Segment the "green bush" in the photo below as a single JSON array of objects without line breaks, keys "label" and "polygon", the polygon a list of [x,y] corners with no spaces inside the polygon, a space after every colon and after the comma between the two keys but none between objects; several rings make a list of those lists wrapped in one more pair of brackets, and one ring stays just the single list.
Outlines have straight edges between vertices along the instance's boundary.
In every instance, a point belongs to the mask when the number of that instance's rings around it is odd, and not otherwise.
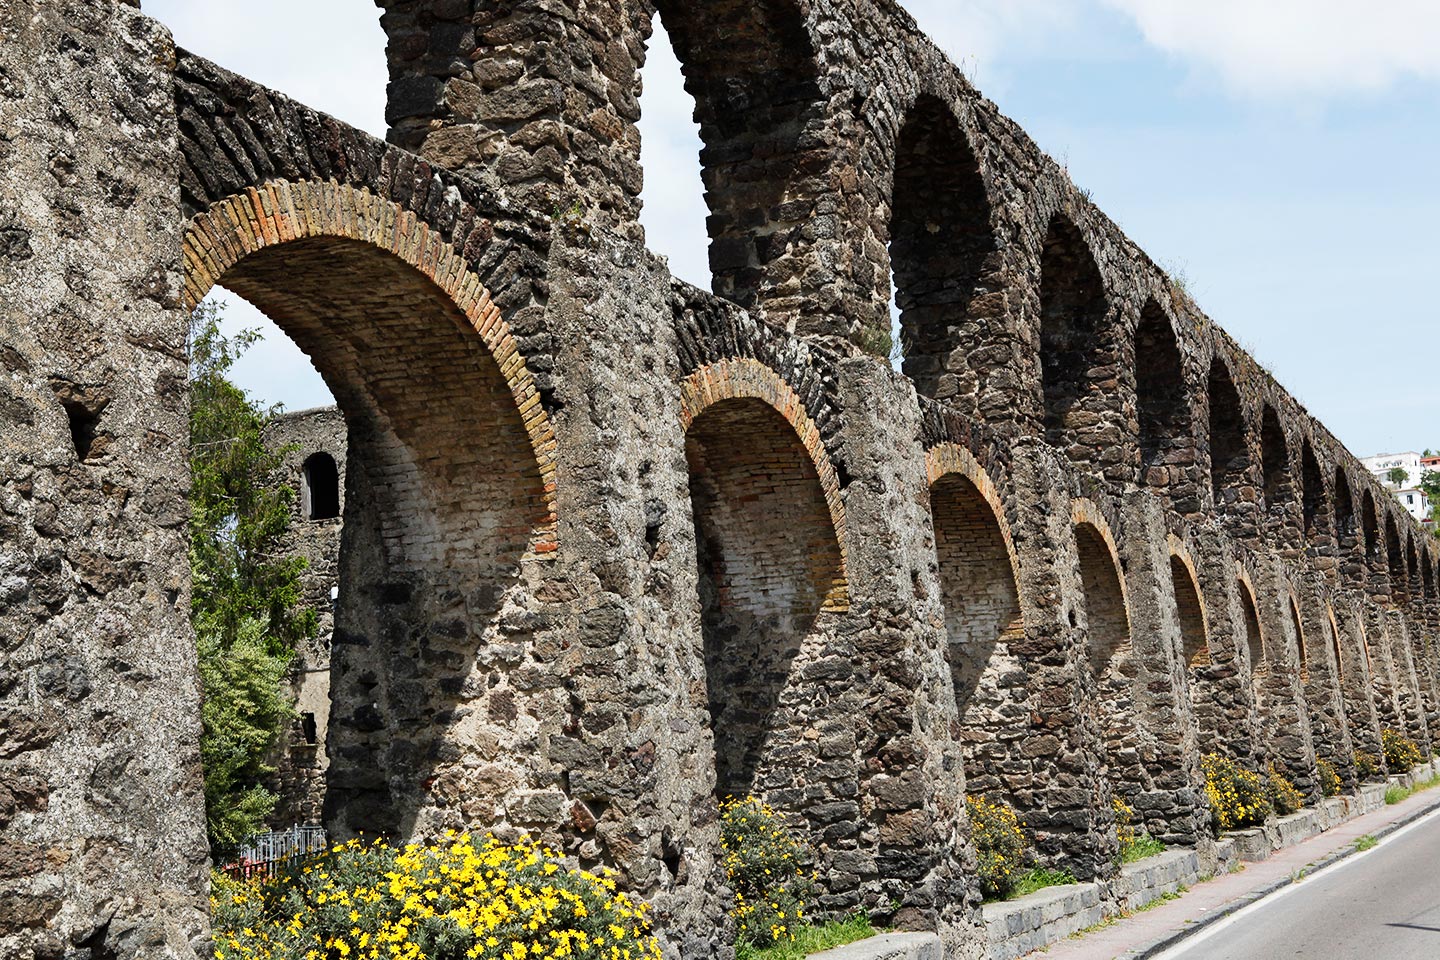
[{"label": "green bush", "polygon": [[1391,729],[1384,729],[1381,734],[1383,751],[1386,764],[1391,774],[1398,774],[1407,772],[1419,764],[1422,758],[1420,749],[1414,741]]},{"label": "green bush", "polygon": [[1323,796],[1329,798],[1338,796],[1342,790],[1342,782],[1334,765],[1325,759],[1317,759],[1317,771]]},{"label": "green bush", "polygon": [[987,898],[1001,898],[1009,894],[1020,880],[1027,846],[1018,818],[1013,809],[1003,802],[992,801],[982,796],[966,797],[966,805],[971,827],[973,841],[979,860],[977,871],[983,892]]},{"label": "green bush", "polygon": [[1164,844],[1154,838],[1146,831],[1138,829],[1133,825],[1134,811],[1123,799],[1115,797],[1112,802],[1115,818],[1120,849],[1120,863],[1132,863],[1163,852],[1165,848]]},{"label": "green bush", "polygon": [[1271,762],[1268,767],[1266,791],[1271,804],[1277,814],[1283,816],[1295,813],[1304,806],[1304,797],[1287,777]]},{"label": "green bush", "polygon": [[814,892],[814,876],[804,868],[810,852],[793,838],[773,810],[755,798],[729,799],[721,805],[721,838],[728,882],[734,892],[735,904],[730,914],[737,924],[737,953],[743,953],[795,941],[797,930],[805,925],[804,907]]},{"label": "green bush", "polygon": [[1202,769],[1206,779],[1205,794],[1212,814],[1212,825],[1217,834],[1222,831],[1262,825],[1272,811],[1271,800],[1259,775],[1239,767],[1232,759],[1213,753],[1202,757]]}]

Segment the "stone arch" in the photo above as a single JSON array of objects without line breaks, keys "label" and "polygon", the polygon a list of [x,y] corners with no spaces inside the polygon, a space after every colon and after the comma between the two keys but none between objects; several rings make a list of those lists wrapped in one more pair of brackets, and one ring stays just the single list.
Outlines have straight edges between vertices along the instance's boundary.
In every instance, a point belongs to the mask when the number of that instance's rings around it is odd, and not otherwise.
[{"label": "stone arch", "polygon": [[820,92],[817,58],[802,3],[792,0],[715,0],[699,6],[679,0],[642,0],[637,7],[658,13],[680,63],[687,90],[693,98],[703,146],[700,159],[708,208],[713,292],[748,307],[764,304],[770,314],[797,312],[803,304],[777,302],[776,292],[793,274],[784,265],[812,242],[807,236],[825,180],[815,175],[814,132],[825,123],[825,104]]},{"label": "stone arch", "polygon": [[1045,437],[1051,445],[1082,461],[1101,452],[1085,439],[1095,428],[1076,425],[1090,405],[1104,401],[1096,396],[1094,370],[1107,344],[1105,328],[1109,307],[1104,281],[1087,242],[1075,223],[1059,212],[1050,221],[1040,256],[1040,363]]},{"label": "stone arch", "polygon": [[1278,414],[1273,406],[1267,403],[1263,406],[1261,433],[1261,456],[1264,491],[1267,508],[1273,510],[1290,501],[1293,495],[1293,484],[1288,442]]},{"label": "stone arch", "polygon": [[1299,610],[1298,601],[1293,590],[1288,593],[1286,607],[1296,644],[1301,683],[1309,682],[1309,663],[1310,659],[1306,641],[1306,636]]},{"label": "stone arch", "polygon": [[1351,485],[1343,467],[1336,466],[1333,477],[1333,490],[1335,525],[1335,536],[1341,553],[1348,553],[1355,549],[1357,535],[1355,511]]},{"label": "stone arch", "polygon": [[1172,534],[1168,539],[1170,571],[1180,628],[1183,660],[1190,667],[1204,667],[1210,664],[1208,620],[1199,583],[1197,568],[1192,557],[1181,541]]},{"label": "stone arch", "polygon": [[1089,637],[1088,660],[1095,676],[1104,676],[1116,662],[1127,659],[1131,643],[1128,597],[1116,540],[1101,510],[1089,500],[1077,499],[1072,506],[1072,519],[1075,529],[1077,556]]},{"label": "stone arch", "polygon": [[920,395],[944,399],[959,396],[973,400],[987,371],[974,367],[984,355],[980,349],[992,333],[990,313],[997,308],[996,298],[985,296],[984,278],[996,248],[988,194],[976,156],[951,107],[939,97],[926,94],[918,98],[906,117],[897,139],[892,190],[889,255],[900,318],[903,372],[913,380]]},{"label": "stone arch", "polygon": [[1265,639],[1259,616],[1256,595],[1251,577],[1244,568],[1240,567],[1237,572],[1237,587],[1241,608],[1241,625],[1243,629],[1243,647],[1246,652],[1250,671],[1252,677],[1262,676],[1270,667],[1266,651]]},{"label": "stone arch", "polygon": [[1324,474],[1308,437],[1301,441],[1301,473],[1303,530],[1312,545],[1317,546],[1324,543],[1331,535]]},{"label": "stone arch", "polygon": [[1167,490],[1182,477],[1184,471],[1194,460],[1194,426],[1182,355],[1173,322],[1156,300],[1149,299],[1142,310],[1134,339],[1134,371],[1142,483]]},{"label": "stone arch", "polygon": [[681,419],[686,435],[690,501],[693,509],[709,709],[714,737],[718,795],[764,794],[804,771],[786,769],[775,758],[776,745],[803,729],[807,681],[802,672],[825,613],[846,609],[844,517],[835,473],[816,429],[793,390],[771,369],[751,360],[733,360],[703,367],[681,384]]},{"label": "stone arch", "polygon": [[1210,475],[1214,500],[1217,509],[1230,509],[1237,505],[1241,489],[1249,483],[1250,463],[1249,428],[1241,399],[1229,367],[1225,360],[1217,355],[1211,362],[1207,383],[1209,430]]},{"label": "stone arch", "polygon": [[1361,503],[1361,529],[1364,552],[1373,569],[1379,566],[1381,542],[1374,495],[1371,490],[1367,489],[1362,492]]},{"label": "stone arch", "polygon": [[[339,594],[332,659],[332,698],[345,708],[331,716],[326,818],[336,830],[391,833],[439,814],[433,784],[465,776],[464,761],[435,748],[456,716],[476,707],[460,684],[430,684],[417,691],[396,672],[437,670],[439,661],[473,664],[476,650],[498,630],[503,599],[518,589],[526,561],[541,560],[556,551],[555,437],[532,378],[505,321],[465,259],[416,215],[368,192],[330,182],[273,181],[217,201],[192,219],[184,236],[185,305],[192,310],[216,283],[228,287],[264,311],[309,355],[343,411],[349,436]],[[433,637],[424,666],[410,659],[417,632]]]},{"label": "stone arch", "polygon": [[1024,636],[1024,622],[1018,587],[1018,563],[1001,499],[991,479],[967,449],[945,442],[927,450],[926,461],[942,602],[949,645],[948,652],[962,740],[973,778],[978,782],[987,774],[985,755],[1012,731],[1012,719],[1005,709],[1013,693],[1004,676],[1014,665],[1007,645]]},{"label": "stone arch", "polygon": [[1136,703],[1136,682],[1138,667],[1133,652],[1127,590],[1116,539],[1096,503],[1079,498],[1072,502],[1072,519],[1080,586],[1078,601],[1083,610],[1087,642],[1085,664],[1093,679],[1094,699],[1090,708],[1104,748],[1111,786],[1133,804],[1152,777],[1142,760],[1153,752],[1153,736],[1141,726]]},{"label": "stone arch", "polygon": [[1390,585],[1390,594],[1392,602],[1399,604],[1408,601],[1408,575],[1405,564],[1404,550],[1394,512],[1387,507],[1384,511],[1384,539],[1386,547],[1386,559]]}]

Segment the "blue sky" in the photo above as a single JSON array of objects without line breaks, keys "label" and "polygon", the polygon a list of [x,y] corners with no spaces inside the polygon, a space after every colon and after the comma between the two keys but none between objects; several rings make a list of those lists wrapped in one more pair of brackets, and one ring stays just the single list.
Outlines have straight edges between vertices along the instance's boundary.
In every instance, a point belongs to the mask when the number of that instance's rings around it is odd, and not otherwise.
[{"label": "blue sky", "polygon": [[[1440,314],[1431,286],[1440,276],[1440,5],[1423,0],[1013,0],[901,0],[998,106],[1026,129],[1130,236],[1160,262],[1183,272],[1197,301],[1359,455],[1440,445],[1440,384],[1432,374],[1432,329]],[[144,11],[170,25],[181,45],[383,137],[384,38],[368,0],[144,0]],[[669,257],[675,274],[708,287],[697,137],[673,55],[656,43],[644,75],[645,224],[652,249]],[[255,396],[295,409],[330,401],[323,385],[298,349],[241,302],[226,310],[232,325],[267,326],[267,339],[236,371]],[[324,56],[317,56],[313,37],[326,36]]]}]

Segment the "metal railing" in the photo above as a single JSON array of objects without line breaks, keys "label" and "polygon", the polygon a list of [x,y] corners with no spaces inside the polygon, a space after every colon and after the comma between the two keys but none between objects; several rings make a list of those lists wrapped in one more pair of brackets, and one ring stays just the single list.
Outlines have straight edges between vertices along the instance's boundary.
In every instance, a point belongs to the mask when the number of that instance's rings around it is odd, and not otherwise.
[{"label": "metal railing", "polygon": [[323,852],[328,844],[323,826],[298,824],[285,830],[273,831],[255,836],[240,850],[232,861],[219,869],[227,875],[239,879],[273,875],[279,866],[291,860]]}]

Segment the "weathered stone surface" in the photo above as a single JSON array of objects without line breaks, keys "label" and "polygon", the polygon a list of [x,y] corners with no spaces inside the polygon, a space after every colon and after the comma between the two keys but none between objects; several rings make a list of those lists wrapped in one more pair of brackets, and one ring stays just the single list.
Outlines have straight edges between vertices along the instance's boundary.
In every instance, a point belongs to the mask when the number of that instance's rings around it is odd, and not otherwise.
[{"label": "weathered stone surface", "polygon": [[[1019,811],[1038,860],[1109,889],[1116,876],[1115,797],[1129,802],[1148,831],[1213,862],[1198,761],[1208,751],[1283,770],[1314,798],[1321,758],[1355,785],[1354,752],[1376,752],[1381,728],[1407,731],[1427,752],[1440,724],[1436,551],[1354,458],[1218,328],[890,3],[876,0],[381,2],[390,43],[390,143],[383,143],[170,45],[163,31],[128,8],[66,1],[6,6],[0,60],[0,655],[0,952],[30,960],[82,944],[98,957],[181,956],[204,949],[204,854],[196,757],[197,681],[185,616],[184,311],[221,283],[264,309],[311,357],[340,406],[276,424],[298,500],[289,546],[313,561],[305,586],[323,627],[293,678],[304,722],[280,751],[281,820],[323,817],[331,831],[425,835],[452,826],[538,834],[582,863],[609,865],[656,907],[670,957],[728,956],[717,803],[728,793],[761,795],[811,840],[823,884],[818,907],[939,933],[947,957],[980,957],[985,946],[964,795],[1003,799]],[[640,242],[637,72],[657,13],[674,41],[701,124],[716,296],[676,282]],[[901,313],[903,369],[886,363],[892,277]]]}]

